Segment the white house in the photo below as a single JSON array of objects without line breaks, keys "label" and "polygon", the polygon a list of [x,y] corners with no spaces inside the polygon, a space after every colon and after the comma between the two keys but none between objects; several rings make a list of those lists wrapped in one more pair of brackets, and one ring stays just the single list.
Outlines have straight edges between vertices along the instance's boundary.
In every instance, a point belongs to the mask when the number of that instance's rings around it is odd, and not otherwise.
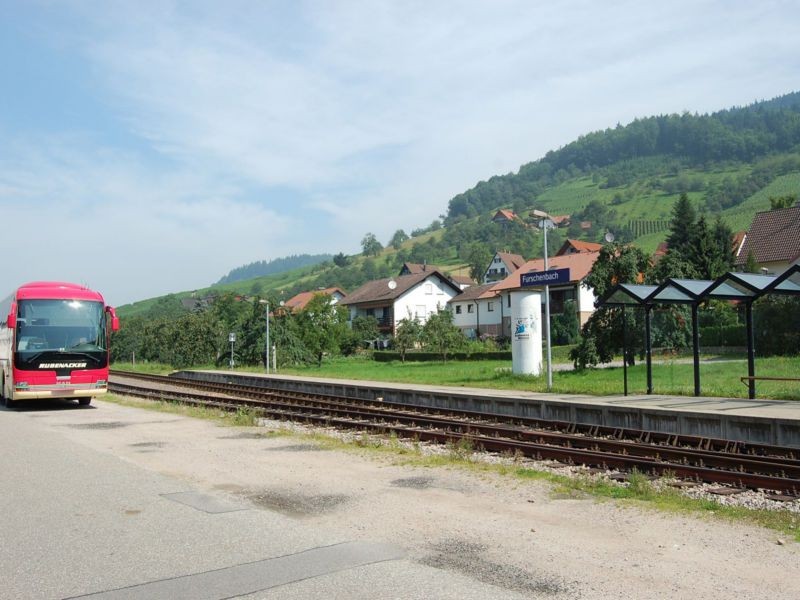
[{"label": "white house", "polygon": [[448,301],[462,291],[460,287],[445,275],[434,269],[418,273],[368,282],[341,300],[340,304],[348,308],[350,312],[349,319],[351,323],[357,316],[372,316],[376,318],[381,332],[394,335],[397,322],[405,318],[414,318],[423,324],[429,315],[447,307]]},{"label": "white house", "polygon": [[494,256],[490,264],[485,271],[483,278],[483,283],[488,283],[502,280],[512,273],[516,271],[519,267],[525,263],[525,259],[520,255],[504,252],[497,252]]},{"label": "white house", "polygon": [[468,338],[475,338],[485,335],[498,336],[502,335],[502,326],[504,314],[503,298],[494,290],[495,282],[478,286],[472,286],[465,289],[462,293],[450,300],[449,304],[453,317],[453,323],[461,329]]}]

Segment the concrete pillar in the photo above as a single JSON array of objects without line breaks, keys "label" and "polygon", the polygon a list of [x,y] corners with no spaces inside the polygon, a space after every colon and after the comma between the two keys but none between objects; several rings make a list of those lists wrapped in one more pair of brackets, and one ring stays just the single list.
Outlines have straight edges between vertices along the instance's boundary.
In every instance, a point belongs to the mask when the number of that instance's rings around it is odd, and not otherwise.
[{"label": "concrete pillar", "polygon": [[516,374],[539,375],[542,369],[542,333],[541,312],[542,294],[538,291],[516,291],[511,293],[511,310],[512,372]]}]

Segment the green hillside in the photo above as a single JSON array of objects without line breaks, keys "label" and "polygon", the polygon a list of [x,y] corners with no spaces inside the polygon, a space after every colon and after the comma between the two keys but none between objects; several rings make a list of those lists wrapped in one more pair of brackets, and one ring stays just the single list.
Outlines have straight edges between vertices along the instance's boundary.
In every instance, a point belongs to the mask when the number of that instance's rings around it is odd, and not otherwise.
[{"label": "green hillside", "polygon": [[[566,236],[601,242],[606,231],[613,231],[618,240],[635,243],[650,253],[665,238],[673,205],[682,193],[686,193],[699,213],[712,220],[719,214],[734,231],[748,228],[756,212],[770,209],[769,197],[800,194],[800,93],[792,93],[777,99],[706,115],[665,115],[636,120],[627,126],[591,133],[535,162],[521,166],[517,173],[494,177],[450,199],[444,224],[435,221],[430,227],[418,230],[398,248],[388,247],[371,257],[337,255],[333,260],[277,274],[224,284],[119,307],[122,317],[172,310],[182,297],[227,293],[286,299],[300,291],[335,286],[351,291],[368,280],[396,275],[403,262],[427,262],[453,274],[475,273],[486,266],[496,250],[512,251],[531,259],[542,255],[544,245],[529,213],[533,209],[572,216],[572,225],[548,236],[552,252]],[[500,226],[490,220],[498,208],[511,208],[522,218],[517,222]],[[580,222],[591,222],[590,229],[581,229]]]}]

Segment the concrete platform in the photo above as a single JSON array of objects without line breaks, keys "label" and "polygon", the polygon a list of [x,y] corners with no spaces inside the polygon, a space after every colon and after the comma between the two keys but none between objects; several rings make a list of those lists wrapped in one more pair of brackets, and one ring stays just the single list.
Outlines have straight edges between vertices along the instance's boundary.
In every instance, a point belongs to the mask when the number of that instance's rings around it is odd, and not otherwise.
[{"label": "concrete platform", "polygon": [[173,375],[194,379],[228,382],[244,382],[292,391],[341,395],[370,400],[382,398],[386,401],[408,404],[593,424],[795,447],[800,448],[800,401],[760,400],[656,395],[602,396],[527,392],[515,390],[504,390],[317,378],[224,371],[182,371]]}]

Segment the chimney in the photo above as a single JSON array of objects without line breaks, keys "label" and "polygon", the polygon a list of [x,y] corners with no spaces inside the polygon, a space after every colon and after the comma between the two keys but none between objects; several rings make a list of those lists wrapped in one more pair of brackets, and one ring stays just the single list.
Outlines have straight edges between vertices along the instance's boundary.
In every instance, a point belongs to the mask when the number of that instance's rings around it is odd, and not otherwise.
[{"label": "chimney", "polygon": [[424,259],[422,268],[423,272],[426,272],[427,270],[427,261],[425,260]]}]

